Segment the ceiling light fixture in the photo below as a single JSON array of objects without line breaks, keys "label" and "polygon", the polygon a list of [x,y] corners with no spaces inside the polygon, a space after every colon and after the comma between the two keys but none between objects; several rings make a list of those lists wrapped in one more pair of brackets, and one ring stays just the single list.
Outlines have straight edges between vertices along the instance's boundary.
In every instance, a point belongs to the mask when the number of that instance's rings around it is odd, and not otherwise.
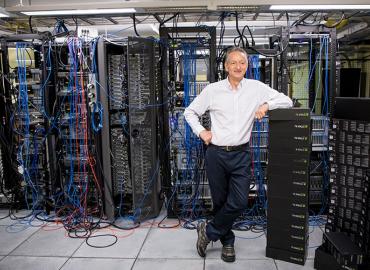
[{"label": "ceiling light fixture", "polygon": [[365,10],[370,9],[370,5],[302,5],[296,4],[298,5],[272,5],[270,6],[270,10]]},{"label": "ceiling light fixture", "polygon": [[101,14],[108,14],[129,13],[134,13],[137,11],[133,8],[125,8],[121,9],[99,9],[73,10],[56,10],[40,11],[36,11],[20,12],[22,13],[29,16],[42,16],[63,15],[80,15]]},{"label": "ceiling light fixture", "polygon": [[2,18],[9,17],[8,11],[7,13],[5,9],[0,7],[0,18]]},{"label": "ceiling light fixture", "polygon": [[[281,21],[265,20],[261,21],[255,20],[239,20],[239,27],[243,27],[243,26],[247,25],[250,27],[258,27],[277,26],[286,26],[286,21]],[[221,27],[220,26],[220,22],[218,21],[205,21],[200,23],[200,25],[213,26]],[[179,22],[178,21],[177,26],[182,27],[189,27],[194,26],[194,22]],[[227,28],[235,29],[235,21],[225,21],[223,25]],[[166,23],[165,26],[169,27],[173,26],[173,23]]]}]

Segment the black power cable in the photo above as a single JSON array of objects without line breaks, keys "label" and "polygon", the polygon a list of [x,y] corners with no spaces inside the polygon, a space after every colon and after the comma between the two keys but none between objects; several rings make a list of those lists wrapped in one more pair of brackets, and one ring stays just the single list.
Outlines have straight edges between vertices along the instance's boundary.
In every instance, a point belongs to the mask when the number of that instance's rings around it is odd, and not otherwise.
[{"label": "black power cable", "polygon": [[239,27],[239,25],[238,12],[235,12],[236,24],[236,29],[239,35],[240,36],[237,36],[234,40],[234,45],[236,45],[236,40],[239,39],[238,46],[240,46],[240,42],[242,42],[242,47],[244,48],[249,47],[249,43],[248,40],[243,34],[240,30]]},{"label": "black power cable", "polygon": [[[99,235],[96,235],[90,236],[85,239],[86,244],[91,247],[96,248],[106,248],[112,246],[117,243],[118,239],[118,237],[116,235],[112,234],[103,234]],[[90,239],[94,238],[98,238],[99,237],[112,237],[114,239],[112,243],[105,245],[94,245],[89,242]]]},{"label": "black power cable", "polygon": [[242,31],[242,35],[244,36],[245,27],[246,28],[247,28],[250,34],[252,41],[252,46],[255,46],[255,43],[253,35],[248,25],[245,25]]},{"label": "black power cable", "polygon": [[140,36],[137,31],[136,24],[136,17],[134,13],[132,16],[133,21],[133,25],[135,33],[137,37],[141,37]]},{"label": "black power cable", "polygon": [[33,33],[35,32],[33,32],[32,23],[32,16],[30,16],[29,19],[29,24],[30,32]]}]

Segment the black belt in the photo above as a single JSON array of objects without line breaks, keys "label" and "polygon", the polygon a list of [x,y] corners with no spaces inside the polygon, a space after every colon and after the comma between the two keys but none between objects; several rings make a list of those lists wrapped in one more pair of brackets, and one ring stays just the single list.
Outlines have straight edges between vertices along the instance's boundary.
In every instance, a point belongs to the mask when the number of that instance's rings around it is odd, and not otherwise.
[{"label": "black belt", "polygon": [[233,146],[220,146],[212,144],[209,145],[209,146],[217,148],[228,152],[235,151],[240,151],[245,150],[249,148],[249,143],[245,143],[245,144]]}]

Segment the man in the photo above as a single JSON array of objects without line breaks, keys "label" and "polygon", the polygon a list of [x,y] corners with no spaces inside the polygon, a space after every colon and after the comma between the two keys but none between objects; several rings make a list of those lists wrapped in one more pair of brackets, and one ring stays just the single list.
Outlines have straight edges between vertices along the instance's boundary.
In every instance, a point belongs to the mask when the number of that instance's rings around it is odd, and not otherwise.
[{"label": "man", "polygon": [[[268,110],[292,107],[292,102],[290,98],[258,81],[244,78],[248,65],[247,53],[242,48],[234,47],[227,51],[225,58],[225,69],[228,74],[227,79],[208,85],[193,101],[185,110],[184,116],[195,134],[201,138],[208,147],[205,156],[206,171],[208,178],[213,204],[214,217],[208,224],[200,222],[197,229],[198,237],[196,246],[199,255],[205,258],[207,245],[212,241],[220,240],[223,246],[221,257],[225,262],[235,262],[235,253],[234,246],[235,236],[231,229],[234,221],[247,208],[251,169],[251,161],[249,147],[249,141],[255,118],[260,119],[264,117]],[[207,111],[210,111],[211,123],[211,131],[207,130],[200,124],[199,117]]]}]

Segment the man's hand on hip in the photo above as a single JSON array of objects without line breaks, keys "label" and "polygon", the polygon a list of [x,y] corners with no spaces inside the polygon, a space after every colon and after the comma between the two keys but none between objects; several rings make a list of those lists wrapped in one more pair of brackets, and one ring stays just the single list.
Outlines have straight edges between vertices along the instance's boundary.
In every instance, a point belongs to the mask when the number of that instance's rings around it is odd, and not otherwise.
[{"label": "man's hand on hip", "polygon": [[265,104],[260,105],[258,109],[255,114],[255,117],[260,120],[265,116],[269,109],[269,107],[268,103],[263,103]]},{"label": "man's hand on hip", "polygon": [[212,136],[212,132],[207,130],[204,130],[200,132],[199,137],[203,140],[206,145],[207,145],[211,142]]}]

